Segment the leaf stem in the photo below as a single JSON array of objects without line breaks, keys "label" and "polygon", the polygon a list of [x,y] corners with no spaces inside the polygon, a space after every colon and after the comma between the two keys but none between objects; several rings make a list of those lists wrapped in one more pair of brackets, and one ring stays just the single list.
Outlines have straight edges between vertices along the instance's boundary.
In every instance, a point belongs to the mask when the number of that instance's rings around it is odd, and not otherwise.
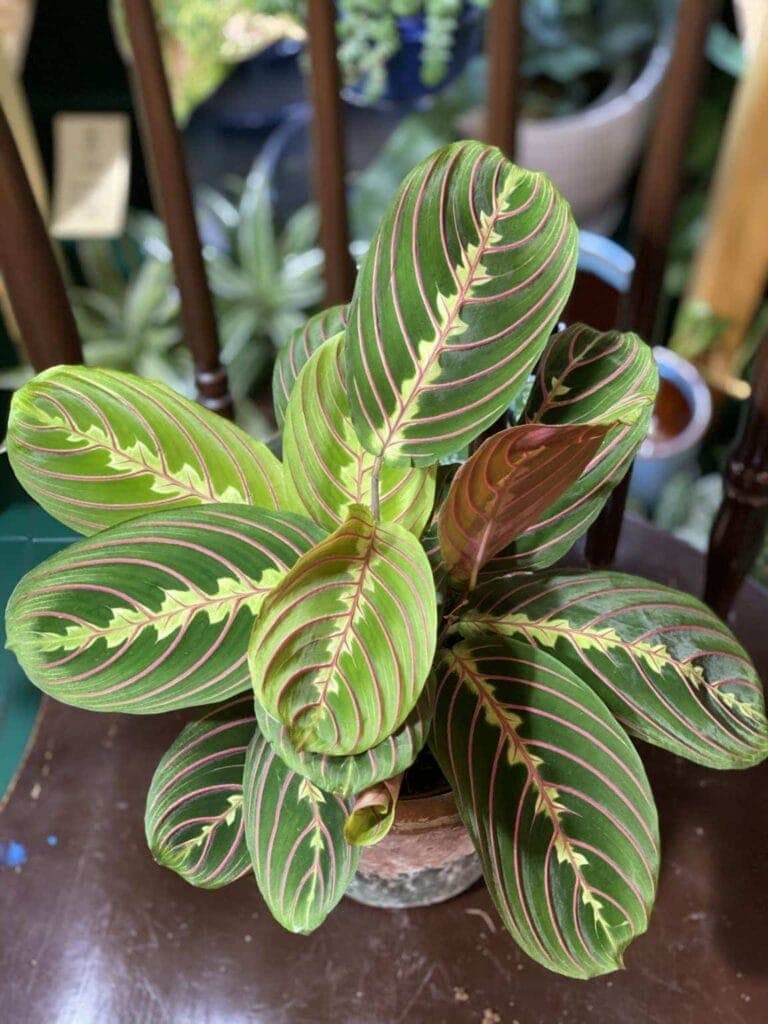
[{"label": "leaf stem", "polygon": [[371,509],[374,519],[378,521],[380,518],[380,476],[382,461],[381,456],[377,456],[374,461],[372,469],[371,480]]}]

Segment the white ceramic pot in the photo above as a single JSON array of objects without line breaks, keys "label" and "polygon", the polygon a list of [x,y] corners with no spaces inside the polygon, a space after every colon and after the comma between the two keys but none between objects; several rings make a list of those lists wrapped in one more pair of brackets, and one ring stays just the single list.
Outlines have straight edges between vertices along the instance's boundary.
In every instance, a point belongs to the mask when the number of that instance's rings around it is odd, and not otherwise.
[{"label": "white ceramic pot", "polygon": [[[579,226],[604,234],[610,234],[622,216],[625,188],[637,165],[670,56],[670,42],[665,39],[654,47],[644,68],[635,80],[625,88],[616,80],[592,104],[573,114],[545,119],[522,118],[519,125],[516,161],[522,166],[547,173],[569,201]],[[461,124],[462,131],[470,137],[483,137],[484,112],[474,111]]]}]

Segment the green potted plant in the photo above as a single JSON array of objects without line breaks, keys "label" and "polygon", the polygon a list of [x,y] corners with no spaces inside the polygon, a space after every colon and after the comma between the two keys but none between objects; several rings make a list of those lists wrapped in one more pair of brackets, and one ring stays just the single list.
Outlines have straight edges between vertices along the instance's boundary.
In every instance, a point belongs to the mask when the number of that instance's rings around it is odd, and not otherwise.
[{"label": "green potted plant", "polygon": [[[31,680],[47,693],[79,707],[144,714],[209,705],[181,734],[157,767],[147,802],[146,833],[155,858],[194,884],[214,888],[251,872],[276,920],[298,933],[318,927],[362,869],[365,899],[378,869],[365,855],[409,834],[408,799],[398,825],[397,791],[414,792],[412,764],[426,741],[441,768],[505,926],[533,959],[567,976],[588,977],[619,968],[625,947],[647,927],[659,866],[659,823],[634,737],[719,769],[752,766],[768,754],[762,689],[753,666],[726,626],[691,596],[622,573],[569,571],[553,566],[594,519],[645,435],[658,382],[651,353],[637,337],[575,325],[552,335],[575,275],[576,231],[569,207],[546,177],[514,166],[493,148],[469,141],[439,150],[410,174],[384,218],[360,269],[351,306],[314,317],[279,356],[274,399],[284,424],[282,463],[263,445],[162,386],[114,371],[57,366],[25,385],[13,399],[7,454],[21,483],[46,509],[87,537],[28,573],[9,600],[7,640]],[[445,829],[459,831],[446,785],[433,824],[410,849],[430,860],[429,898],[445,896],[435,853]],[[534,385],[514,426],[499,424],[533,372]],[[461,850],[448,848],[447,888]],[[410,901],[423,899],[416,876]]]}]

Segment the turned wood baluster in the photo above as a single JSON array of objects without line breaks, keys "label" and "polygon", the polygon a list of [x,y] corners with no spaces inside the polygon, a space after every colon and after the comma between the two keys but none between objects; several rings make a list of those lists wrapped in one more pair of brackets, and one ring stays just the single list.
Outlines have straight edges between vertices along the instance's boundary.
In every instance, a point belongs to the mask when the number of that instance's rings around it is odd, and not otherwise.
[{"label": "turned wood baluster", "polygon": [[[705,44],[710,24],[719,4],[718,0],[682,0],[678,16],[674,47],[663,85],[660,103],[647,155],[643,163],[632,213],[632,249],[636,263],[630,290],[620,315],[619,329],[635,331],[649,343],[653,341],[661,305],[664,273],[674,217],[683,177],[687,149],[706,63]],[[630,477],[629,471],[588,533],[586,552],[589,563],[597,567],[609,566],[613,561],[620,534]]]},{"label": "turned wood baluster", "polygon": [[315,190],[321,213],[321,242],[325,257],[326,302],[330,305],[348,302],[354,288],[355,270],[349,251],[349,231],[346,198],[344,145],[340,74],[336,54],[335,15],[334,5],[326,0],[308,0],[308,26],[311,96],[313,107],[313,147]]},{"label": "turned wood baluster", "polygon": [[38,372],[58,364],[75,364],[83,362],[79,335],[48,235],[27,177],[5,113],[0,105],[0,268],[13,312],[19,327],[26,351],[32,366]]},{"label": "turned wood baluster", "polygon": [[761,342],[753,373],[753,389],[738,440],[729,458],[724,478],[725,494],[711,531],[706,570],[705,601],[721,616],[726,616],[741,585],[759,553],[768,521],[768,333]]},{"label": "turned wood baluster", "polygon": [[515,157],[517,123],[520,99],[519,78],[519,67],[522,42],[521,0],[495,0],[489,13],[486,26],[489,86],[486,135],[488,143],[498,146],[511,160]]},{"label": "turned wood baluster", "polygon": [[166,225],[181,302],[181,313],[185,336],[193,357],[198,400],[204,406],[229,418],[234,415],[226,371],[220,360],[217,324],[202,255],[181,137],[175,122],[151,0],[124,0],[125,15],[134,61],[133,87],[140,118],[146,160],[152,179],[156,205]]}]

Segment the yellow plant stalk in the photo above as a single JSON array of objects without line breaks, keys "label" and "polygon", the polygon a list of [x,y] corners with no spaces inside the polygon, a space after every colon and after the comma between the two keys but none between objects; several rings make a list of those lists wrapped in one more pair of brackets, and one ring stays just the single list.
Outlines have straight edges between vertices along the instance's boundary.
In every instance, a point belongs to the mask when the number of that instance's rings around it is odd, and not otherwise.
[{"label": "yellow plant stalk", "polygon": [[764,21],[760,37],[745,74],[736,90],[710,196],[707,233],[695,259],[688,290],[671,343],[675,350],[691,358],[699,357],[705,376],[717,388],[737,397],[745,397],[749,392],[748,385],[739,379],[739,350],[761,300],[768,277],[768,234],[765,229],[768,212],[768,67],[768,21]]}]

